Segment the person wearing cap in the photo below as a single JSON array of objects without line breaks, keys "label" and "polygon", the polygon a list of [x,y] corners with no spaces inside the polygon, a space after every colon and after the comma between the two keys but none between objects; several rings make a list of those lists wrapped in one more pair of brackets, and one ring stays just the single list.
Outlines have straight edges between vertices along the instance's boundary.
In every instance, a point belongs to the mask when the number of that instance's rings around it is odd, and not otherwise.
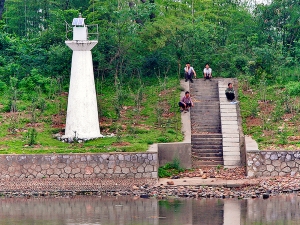
[{"label": "person wearing cap", "polygon": [[196,73],[193,67],[190,66],[190,63],[187,63],[185,69],[184,67],[185,75],[185,81],[186,83],[189,79],[191,82],[192,84],[193,82],[193,81],[192,77],[196,78]]}]

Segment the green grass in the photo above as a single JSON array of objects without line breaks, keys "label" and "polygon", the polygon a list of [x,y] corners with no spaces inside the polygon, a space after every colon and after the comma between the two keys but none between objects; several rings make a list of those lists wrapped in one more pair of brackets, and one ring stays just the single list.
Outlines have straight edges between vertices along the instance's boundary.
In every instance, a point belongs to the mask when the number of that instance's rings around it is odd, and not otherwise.
[{"label": "green grass", "polygon": [[[18,112],[14,113],[6,112],[10,107],[9,95],[4,94],[0,97],[1,107],[0,120],[1,124],[0,129],[0,154],[33,154],[66,153],[76,153],[119,152],[142,152],[147,150],[149,145],[158,142],[172,142],[184,140],[181,131],[181,123],[180,114],[177,105],[179,98],[180,89],[178,80],[174,78],[165,78],[163,84],[159,82],[157,78],[149,78],[142,85],[139,91],[136,82],[124,82],[116,88],[122,89],[122,93],[117,96],[113,82],[103,81],[96,81],[96,85],[98,96],[98,103],[100,118],[100,126],[101,134],[105,135],[116,134],[112,137],[106,137],[87,141],[83,143],[64,143],[53,138],[53,135],[61,131],[66,118],[67,102],[67,95],[63,93],[58,93],[50,98],[45,93],[38,96],[34,93],[36,101],[26,100],[31,98],[27,96],[22,101],[22,95],[18,96],[17,105]],[[33,141],[29,134],[33,127],[38,132],[33,144]],[[120,107],[121,112],[119,117],[115,107]],[[43,111],[37,102],[42,102]],[[140,99],[136,98],[137,94],[142,94]],[[116,100],[119,105],[115,104]]]},{"label": "green grass", "polygon": [[180,162],[178,158],[175,158],[171,161],[173,162],[166,163],[165,165],[158,168],[158,175],[160,178],[169,177],[173,175],[176,175],[180,173],[180,172],[184,172],[185,169],[180,166]]},{"label": "green grass", "polygon": [[[243,130],[244,134],[252,136],[258,143],[260,149],[288,149],[290,150],[299,149],[299,143],[300,131],[298,128],[300,125],[300,114],[299,116],[300,109],[299,105],[300,99],[300,92],[297,91],[298,86],[288,82],[279,84],[275,83],[266,84],[264,87],[257,85],[250,85],[248,90],[242,87],[248,86],[243,83],[244,81],[240,80],[239,96],[242,120],[243,122]],[[292,88],[293,92],[293,95],[290,94]],[[294,95],[294,93],[298,93],[298,95]],[[293,141],[294,137],[297,139]],[[262,87],[265,91],[262,91]]]}]

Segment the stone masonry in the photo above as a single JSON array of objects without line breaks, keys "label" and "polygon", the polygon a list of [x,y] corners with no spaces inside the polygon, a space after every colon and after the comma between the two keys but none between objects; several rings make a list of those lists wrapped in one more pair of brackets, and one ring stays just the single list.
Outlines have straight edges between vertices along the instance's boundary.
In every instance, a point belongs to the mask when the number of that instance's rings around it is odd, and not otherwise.
[{"label": "stone masonry", "polygon": [[273,176],[294,175],[299,172],[300,164],[300,151],[253,151],[251,152],[247,152],[247,175],[250,177]]},{"label": "stone masonry", "polygon": [[259,150],[258,145],[255,140],[253,140],[250,136],[246,136],[245,138],[246,154],[247,162],[246,166],[247,176],[251,177],[274,176],[293,175],[300,172],[300,151],[287,151],[283,150],[275,151],[274,150],[270,151]]},{"label": "stone masonry", "polygon": [[14,178],[157,178],[157,174],[158,162],[157,153],[107,153],[103,154],[75,154],[29,155],[0,155],[0,179]]},{"label": "stone masonry", "polygon": [[225,95],[225,91],[228,86],[228,82],[232,82],[232,79],[224,79],[218,82],[219,94],[220,104],[221,124],[223,140],[223,152],[224,168],[233,168],[241,165],[240,139],[240,135],[237,116],[237,104],[233,104],[227,100]]}]

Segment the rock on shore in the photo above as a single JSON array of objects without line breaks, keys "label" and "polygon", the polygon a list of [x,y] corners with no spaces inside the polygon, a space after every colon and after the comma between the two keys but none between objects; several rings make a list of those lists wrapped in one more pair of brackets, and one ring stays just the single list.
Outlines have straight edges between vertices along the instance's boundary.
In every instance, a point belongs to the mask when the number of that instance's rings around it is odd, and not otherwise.
[{"label": "rock on shore", "polygon": [[[131,196],[137,198],[150,198],[152,197],[160,199],[171,198],[242,198],[267,198],[284,193],[300,192],[300,174],[295,176],[275,177],[269,177],[251,180],[245,178],[244,182],[238,184],[231,187],[224,185],[215,185],[218,181],[225,179],[215,178],[215,183],[204,185],[188,185],[189,177],[181,178],[186,185],[176,185],[178,179],[168,179],[170,184],[157,182],[157,179],[98,179],[94,178],[90,179],[77,178],[71,179],[49,179],[51,178],[37,179],[9,180],[0,180],[0,195],[3,197],[43,197],[47,196],[58,197],[63,196],[86,195],[121,196]],[[208,178],[211,175],[207,174]]]}]

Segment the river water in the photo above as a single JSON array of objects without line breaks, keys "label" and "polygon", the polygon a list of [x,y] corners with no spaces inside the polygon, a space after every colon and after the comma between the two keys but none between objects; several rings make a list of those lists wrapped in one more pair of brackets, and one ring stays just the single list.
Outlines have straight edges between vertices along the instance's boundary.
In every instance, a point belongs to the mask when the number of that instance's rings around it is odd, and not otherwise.
[{"label": "river water", "polygon": [[190,225],[192,224],[211,225],[293,225],[300,224],[300,197],[294,194],[290,194],[264,199],[244,199],[240,200],[236,199],[180,199],[164,200],[133,198],[112,198],[93,196],[78,196],[71,198],[0,198],[0,225],[90,225],[169,225]]}]

